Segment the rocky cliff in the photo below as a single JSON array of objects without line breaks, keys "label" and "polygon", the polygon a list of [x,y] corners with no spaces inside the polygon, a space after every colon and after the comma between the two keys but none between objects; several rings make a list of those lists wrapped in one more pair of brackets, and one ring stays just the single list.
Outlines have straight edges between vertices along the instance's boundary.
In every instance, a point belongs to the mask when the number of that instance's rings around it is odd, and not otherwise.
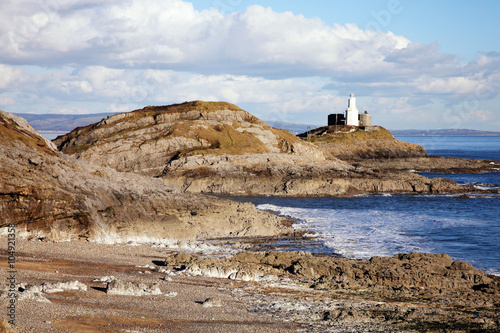
[{"label": "rocky cliff", "polygon": [[130,173],[121,173],[112,169],[94,166],[61,154],[28,125],[25,120],[0,110],[0,228],[15,223],[19,234],[27,232],[29,236],[57,240],[80,238],[97,241],[155,240],[162,239],[185,239],[211,237],[274,235],[290,231],[288,227],[283,226],[281,218],[259,211],[252,204],[245,204],[199,195],[177,193],[165,186],[161,180]]}]

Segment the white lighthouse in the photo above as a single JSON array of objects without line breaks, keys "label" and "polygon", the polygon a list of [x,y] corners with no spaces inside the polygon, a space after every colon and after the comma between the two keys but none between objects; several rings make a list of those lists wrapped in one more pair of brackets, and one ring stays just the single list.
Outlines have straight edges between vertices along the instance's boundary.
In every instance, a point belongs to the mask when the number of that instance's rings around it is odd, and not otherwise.
[{"label": "white lighthouse", "polygon": [[358,110],[356,106],[356,97],[354,97],[354,93],[352,91],[348,100],[348,108],[346,111],[346,125],[355,126],[359,126],[359,117]]}]

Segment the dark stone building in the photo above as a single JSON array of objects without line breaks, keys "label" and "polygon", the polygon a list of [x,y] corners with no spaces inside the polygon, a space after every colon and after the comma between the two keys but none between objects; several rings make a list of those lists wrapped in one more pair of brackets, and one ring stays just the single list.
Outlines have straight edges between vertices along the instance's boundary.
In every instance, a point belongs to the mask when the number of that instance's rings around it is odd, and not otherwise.
[{"label": "dark stone building", "polygon": [[337,113],[339,114],[329,114],[328,117],[328,126],[341,125],[345,125],[345,114],[341,113]]}]

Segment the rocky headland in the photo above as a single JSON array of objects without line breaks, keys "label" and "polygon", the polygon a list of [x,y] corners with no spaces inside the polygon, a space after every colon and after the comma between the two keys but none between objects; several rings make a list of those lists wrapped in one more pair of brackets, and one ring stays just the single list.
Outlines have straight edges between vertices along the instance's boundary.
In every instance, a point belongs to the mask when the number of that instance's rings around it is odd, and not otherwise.
[{"label": "rocky headland", "polygon": [[373,170],[393,172],[406,171],[411,171],[445,173],[467,173],[498,172],[500,161],[469,159],[428,155],[426,151],[422,146],[401,141],[395,138],[392,133],[380,126],[376,126],[374,130],[368,131],[350,126],[329,126],[318,128],[297,136],[314,144],[323,151],[326,158],[343,160],[353,165]]},{"label": "rocky headland", "polygon": [[382,128],[376,132],[344,133],[341,144],[326,129],[320,129],[310,135],[308,140],[304,140],[287,131],[270,127],[251,114],[230,103],[193,101],[164,107],[151,107],[112,116],[98,123],[77,129],[53,141],[59,149],[70,156],[103,166],[111,167],[119,171],[129,171],[160,178],[167,184],[184,192],[238,195],[323,196],[346,196],[363,193],[401,193],[406,192],[429,193],[459,193],[474,190],[445,179],[430,179],[414,174],[393,169],[375,168],[352,162],[367,159],[393,157],[403,158],[427,157],[423,147],[402,142],[396,139],[387,131]]},{"label": "rocky headland", "polygon": [[322,152],[313,145],[302,141],[288,131],[270,127],[251,114],[230,103],[194,101],[167,106],[150,106],[143,109],[111,116],[99,122],[73,131],[53,141],[61,151],[77,158],[89,161],[95,164],[108,166],[120,171],[131,171],[152,176],[157,176],[167,173],[172,162],[188,157],[197,156],[218,156],[224,159],[226,155],[246,156],[251,155],[283,154],[295,157],[295,160],[324,160]]},{"label": "rocky headland", "polygon": [[297,135],[308,141],[313,143],[323,151],[326,156],[332,159],[337,158],[343,160],[352,162],[370,159],[393,159],[417,157],[428,157],[424,147],[395,139],[393,135],[383,127],[377,126],[370,131],[366,131],[354,126],[325,126]]}]

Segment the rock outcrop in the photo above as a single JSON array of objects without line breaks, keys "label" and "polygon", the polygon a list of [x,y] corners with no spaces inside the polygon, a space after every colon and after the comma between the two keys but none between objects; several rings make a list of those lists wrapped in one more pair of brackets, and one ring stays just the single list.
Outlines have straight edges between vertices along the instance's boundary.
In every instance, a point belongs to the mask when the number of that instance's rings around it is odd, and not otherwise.
[{"label": "rock outcrop", "polygon": [[183,253],[174,254],[167,257],[164,263],[170,268],[176,268],[177,274],[213,276],[238,280],[238,276],[254,281],[252,285],[262,285],[261,292],[269,298],[267,305],[259,298],[252,301],[244,300],[250,308],[287,320],[305,323],[314,331],[328,331],[330,327],[337,331],[362,332],[498,332],[500,325],[499,313],[500,277],[488,275],[461,261],[453,261],[448,255],[419,253],[399,254],[392,257],[374,257],[367,261],[352,260],[313,255],[307,252],[281,252],[272,251],[264,253],[241,253],[226,259],[204,258]]},{"label": "rock outcrop", "polygon": [[58,152],[35,131],[23,119],[2,111],[0,117],[0,228],[15,224],[18,234],[26,232],[32,237],[60,240],[83,238],[88,240],[116,242],[134,240],[187,239],[209,237],[273,235],[291,231],[290,227],[283,226],[281,218],[259,211],[252,204],[243,204],[207,196],[177,193],[166,187],[161,180],[130,173],[121,173],[112,169],[99,167],[75,160]]},{"label": "rock outcrop", "polygon": [[231,278],[236,274],[254,277],[253,280],[270,275],[281,276],[291,276],[311,283],[311,288],[319,290],[358,290],[386,292],[415,297],[445,301],[451,304],[481,306],[495,308],[498,304],[498,296],[500,296],[500,278],[492,275],[488,275],[465,262],[452,260],[448,255],[418,253],[398,254],[393,257],[374,257],[367,261],[352,260],[327,256],[315,256],[308,252],[283,252],[272,251],[264,253],[256,253],[244,252],[227,259],[206,258],[182,253],[171,255],[165,259],[165,265],[201,275],[213,276],[213,271],[226,272],[226,276],[221,273],[219,277]]},{"label": "rock outcrop", "polygon": [[367,159],[356,162],[357,164],[367,168],[389,171],[407,171],[409,170],[421,172],[452,173],[471,173],[498,172],[500,169],[500,161],[469,159],[450,157],[431,156],[427,157],[413,157],[393,159]]},{"label": "rock outcrop", "polygon": [[162,177],[165,183],[173,186],[183,192],[202,193],[213,193],[233,195],[265,195],[288,196],[348,196],[367,193],[461,193],[465,191],[472,191],[473,187],[463,187],[450,180],[438,178],[431,179],[412,173],[375,170],[361,167],[356,168],[340,161],[328,161],[312,163],[298,162],[294,163],[290,160],[283,161],[277,156],[271,159],[267,156],[246,156],[191,156],[177,160],[169,165],[168,171]]},{"label": "rock outcrop", "polygon": [[364,145],[359,143],[363,140],[369,141],[369,151],[378,151],[378,146],[388,146],[392,152],[397,151],[399,156],[426,156],[424,148],[395,140],[389,132],[382,129],[368,138],[361,132],[352,133],[351,143],[337,146],[327,136],[316,134],[318,138],[312,143],[297,137],[287,131],[271,128],[251,114],[229,103],[196,101],[161,107],[149,107],[131,112],[115,115],[95,124],[80,128],[54,140],[59,149],[72,156],[99,165],[112,167],[119,171],[133,171],[162,178],[165,183],[183,192],[241,195],[318,196],[345,196],[362,193],[400,192],[463,192],[465,189],[452,182],[444,180],[432,180],[413,174],[397,172],[375,172],[368,168],[359,168],[336,158],[348,154],[359,156]]},{"label": "rock outcrop", "polygon": [[234,105],[223,102],[209,102],[194,101],[169,106],[151,107],[111,116],[98,123],[77,129],[53,141],[62,152],[77,158],[86,160],[98,165],[108,166],[121,171],[132,171],[153,176],[161,175],[170,162],[183,157],[205,155],[283,154],[292,156],[305,160],[324,160],[322,152],[315,146],[301,140],[287,131],[270,127],[256,117]]},{"label": "rock outcrop", "polygon": [[313,143],[322,150],[327,158],[339,159],[347,161],[357,161],[369,159],[394,159],[414,157],[428,157],[425,148],[419,145],[409,143],[398,140],[387,130],[382,127],[378,126],[376,131],[365,131],[356,127],[350,126],[338,127],[340,126],[327,126],[315,129],[306,133],[300,134],[299,136]]},{"label": "rock outcrop", "polygon": [[114,280],[107,283],[106,293],[110,295],[138,296],[153,295],[161,295],[162,293],[158,283],[151,285],[146,284],[141,282],[134,282]]}]

